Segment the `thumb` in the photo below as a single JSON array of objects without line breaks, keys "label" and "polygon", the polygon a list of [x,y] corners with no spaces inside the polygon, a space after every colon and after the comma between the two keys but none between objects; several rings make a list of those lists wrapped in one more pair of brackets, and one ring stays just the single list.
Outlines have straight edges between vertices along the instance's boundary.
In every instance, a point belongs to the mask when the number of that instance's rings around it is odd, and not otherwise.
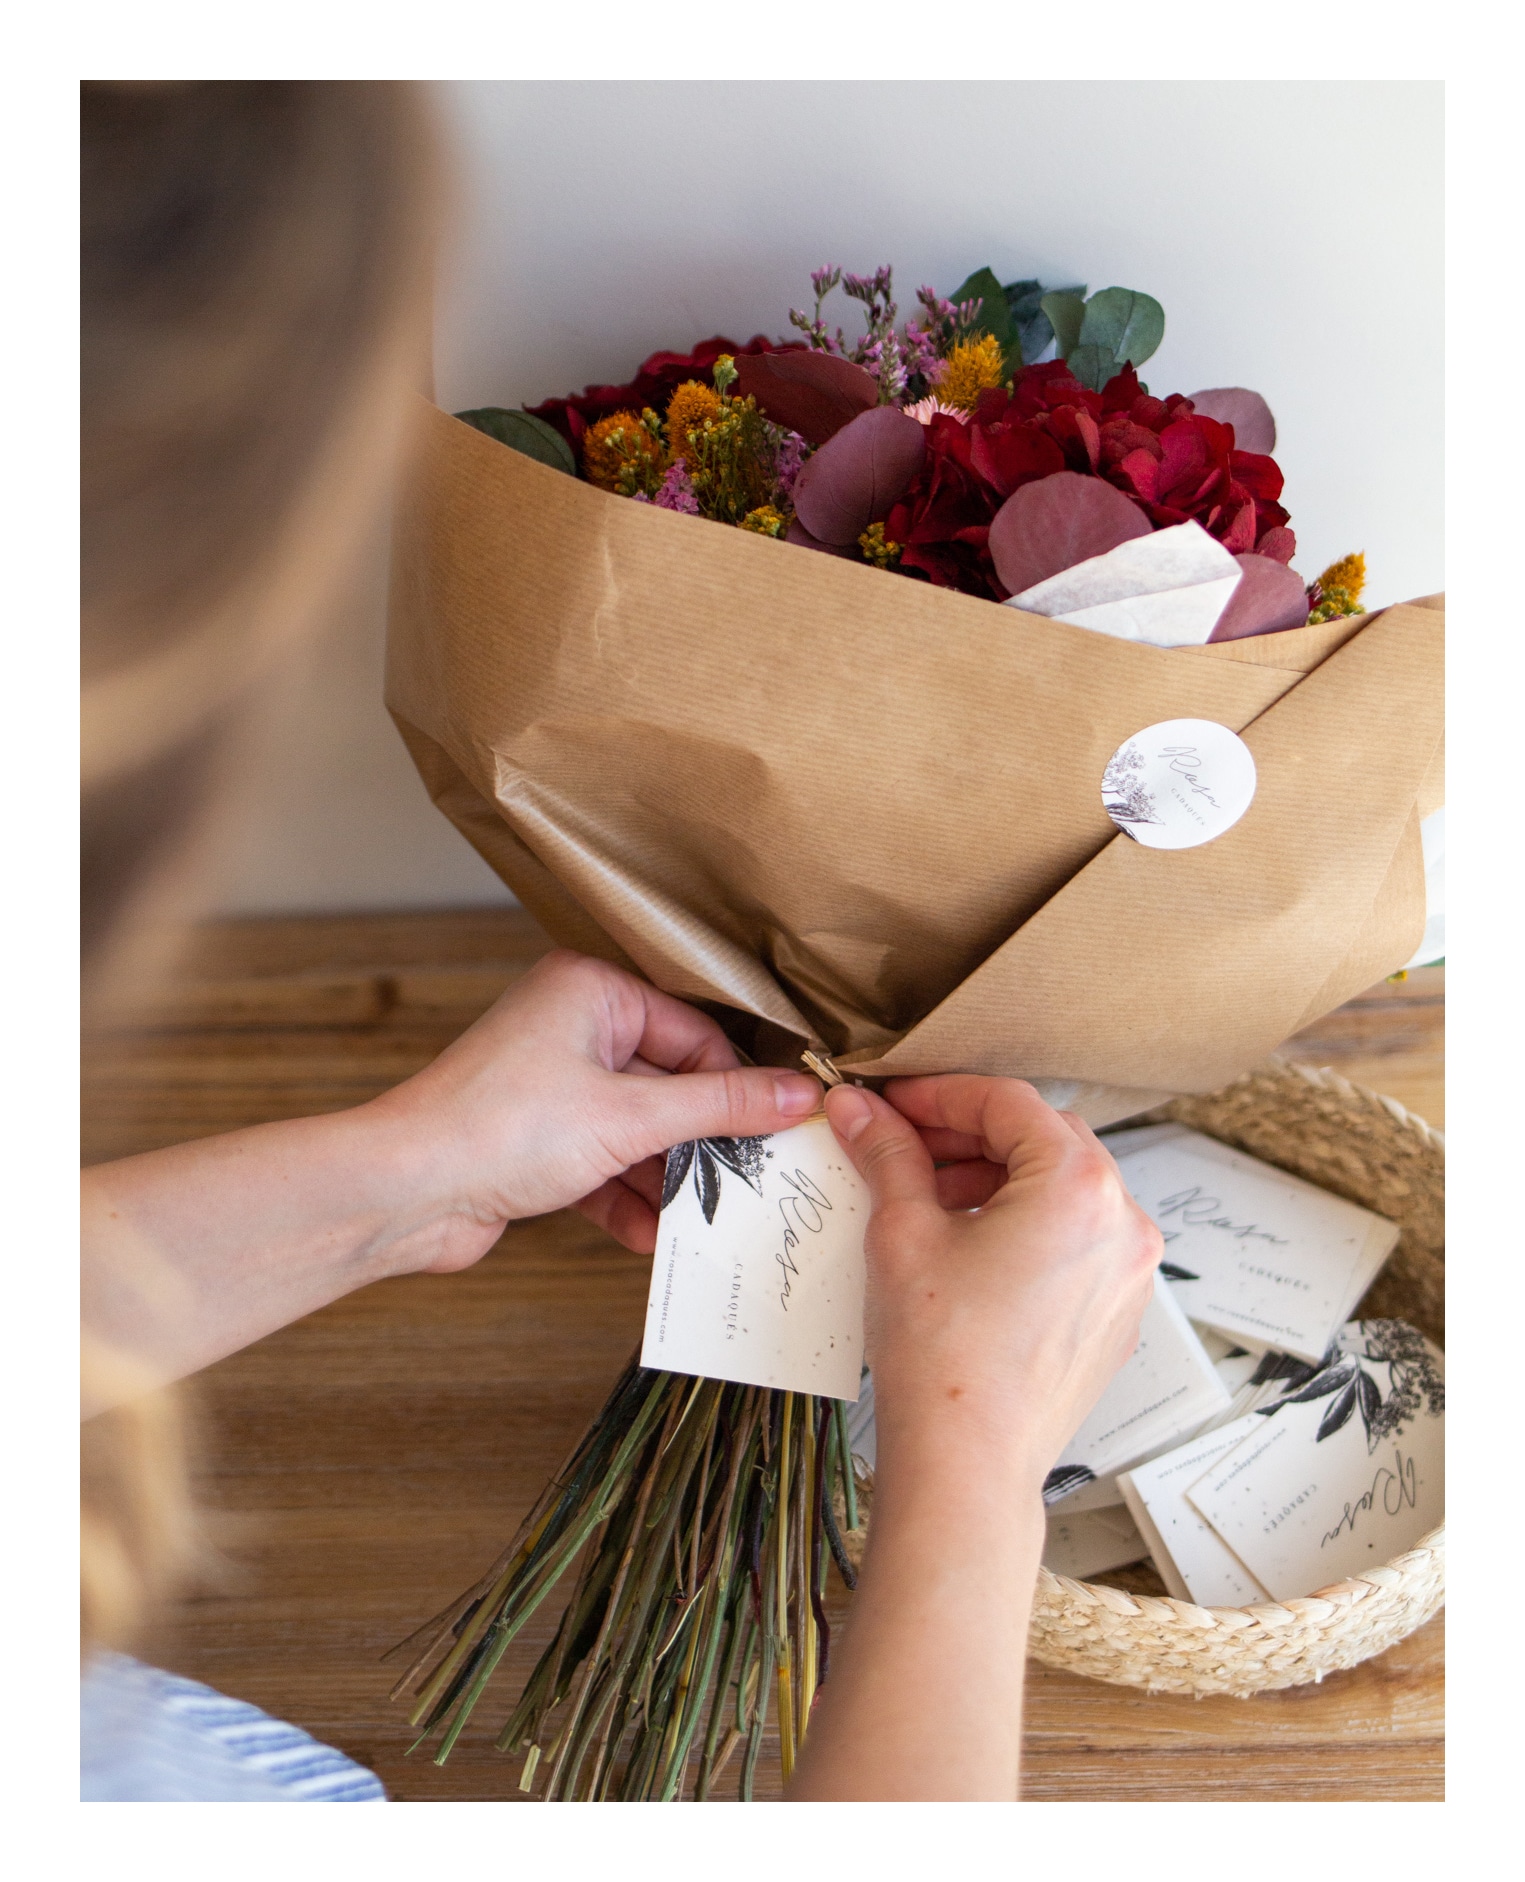
[{"label": "thumb", "polygon": [[916,1129],[892,1106],[883,1099],[860,1088],[843,1085],[829,1090],[825,1101],[828,1120],[869,1189],[875,1213],[891,1204],[928,1204],[938,1209],[934,1163]]},{"label": "thumb", "polygon": [[738,1067],[722,1071],[639,1078],[620,1075],[632,1162],[664,1152],[674,1145],[704,1137],[769,1135],[797,1124],[820,1107],[820,1082],[805,1073],[754,1067]]}]

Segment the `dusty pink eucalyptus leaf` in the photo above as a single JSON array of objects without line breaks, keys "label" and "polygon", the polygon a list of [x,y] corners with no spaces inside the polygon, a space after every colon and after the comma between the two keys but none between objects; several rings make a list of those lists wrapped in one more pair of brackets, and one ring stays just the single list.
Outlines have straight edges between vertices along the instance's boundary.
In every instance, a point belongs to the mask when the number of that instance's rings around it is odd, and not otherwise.
[{"label": "dusty pink eucalyptus leaf", "polygon": [[1305,625],[1308,614],[1307,596],[1301,577],[1286,565],[1261,554],[1242,554],[1234,557],[1242,572],[1241,579],[1209,639],[1218,642],[1287,630]]},{"label": "dusty pink eucalyptus leaf", "polygon": [[1276,425],[1268,404],[1260,394],[1242,387],[1223,387],[1203,390],[1190,395],[1192,406],[1199,413],[1233,427],[1235,435],[1235,449],[1261,455],[1272,455],[1276,441]]},{"label": "dusty pink eucalyptus leaf", "polygon": [[738,375],[737,392],[755,397],[759,408],[773,422],[799,433],[809,444],[822,445],[860,413],[878,406],[879,384],[864,368],[833,355],[810,351],[789,351],[757,355],[738,354],[733,358]]},{"label": "dusty pink eucalyptus leaf", "polygon": [[852,545],[872,521],[882,520],[903,494],[921,465],[925,450],[925,427],[894,406],[878,406],[859,415],[815,452],[800,470],[791,497],[799,520],[816,539],[834,545]]},{"label": "dusty pink eucalyptus leaf", "polygon": [[796,518],[789,526],[785,538],[787,542],[828,554],[841,557],[849,557],[854,555],[854,546],[837,546],[817,539]]},{"label": "dusty pink eucalyptus leaf", "polygon": [[1000,582],[1013,596],[1081,562],[1110,551],[1126,541],[1151,533],[1151,524],[1139,506],[1101,478],[1061,470],[1020,487],[1006,500],[989,527],[989,549]]},{"label": "dusty pink eucalyptus leaf", "polygon": [[1276,526],[1265,531],[1255,545],[1254,554],[1286,564],[1290,563],[1296,551],[1296,534],[1286,527]]}]

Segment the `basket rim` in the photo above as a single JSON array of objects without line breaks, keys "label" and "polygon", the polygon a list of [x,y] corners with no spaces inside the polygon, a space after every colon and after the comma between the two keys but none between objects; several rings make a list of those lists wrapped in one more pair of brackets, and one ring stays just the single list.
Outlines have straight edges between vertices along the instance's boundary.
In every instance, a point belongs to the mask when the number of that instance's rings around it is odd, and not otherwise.
[{"label": "basket rim", "polygon": [[1350,1607],[1391,1586],[1394,1577],[1404,1577],[1446,1553],[1444,1523],[1421,1538],[1413,1547],[1385,1564],[1303,1596],[1242,1607],[1206,1607],[1168,1595],[1140,1595],[1110,1586],[1068,1578],[1040,1565],[1038,1590],[1053,1591],[1106,1607],[1117,1614],[1161,1617],[1161,1609],[1179,1623],[1203,1629],[1230,1625],[1238,1629],[1249,1623],[1267,1631],[1304,1624],[1310,1615],[1331,1607]]}]

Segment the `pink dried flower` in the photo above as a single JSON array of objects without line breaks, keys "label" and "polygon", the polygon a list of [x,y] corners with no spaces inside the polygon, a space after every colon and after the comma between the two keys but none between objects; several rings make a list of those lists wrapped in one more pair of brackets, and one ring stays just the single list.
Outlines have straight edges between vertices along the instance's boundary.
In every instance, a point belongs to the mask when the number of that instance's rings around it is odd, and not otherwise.
[{"label": "pink dried flower", "polygon": [[792,495],[794,484],[809,451],[804,440],[796,431],[782,430],[779,434],[779,441],[775,459],[775,470],[781,495],[787,499]]},{"label": "pink dried flower", "polygon": [[700,509],[687,468],[683,463],[675,463],[668,469],[654,498],[656,507],[698,516]]},{"label": "pink dried flower", "polygon": [[908,415],[924,425],[929,425],[935,415],[943,415],[955,419],[963,425],[969,422],[970,414],[960,409],[943,403],[934,395],[929,395],[905,409]]}]

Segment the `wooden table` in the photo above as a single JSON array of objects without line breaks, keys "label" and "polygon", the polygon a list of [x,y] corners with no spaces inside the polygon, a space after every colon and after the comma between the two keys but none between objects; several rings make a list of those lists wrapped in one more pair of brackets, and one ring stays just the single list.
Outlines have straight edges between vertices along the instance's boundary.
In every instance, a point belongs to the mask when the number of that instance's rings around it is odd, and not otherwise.
[{"label": "wooden table", "polygon": [[[444,1768],[404,1755],[409,1733],[379,1655],[476,1578],[582,1429],[640,1335],[648,1264],[566,1213],[515,1226],[479,1266],[459,1276],[397,1279],[365,1290],[213,1367],[194,1384],[200,1419],[199,1490],[224,1559],[218,1583],[180,1606],[150,1650],[164,1663],[295,1721],[379,1771],[394,1799],[519,1799],[517,1765],[493,1751],[491,1740],[552,1622],[549,1610],[505,1662],[473,1724]],[[223,923],[198,932],[169,988],[92,1049],[85,1084],[85,1158],[91,1162],[255,1123],[356,1104],[412,1073],[477,1016],[547,945],[527,917],[512,911]],[[1024,1789],[1033,1800],[1432,1799],[1442,1796],[1443,1616],[1379,1658],[1317,1685],[1247,1700],[1154,1697],[1031,1666]],[[1288,1055],[1336,1068],[1442,1124],[1443,969],[1428,969],[1374,989],[1290,1043]]]}]

